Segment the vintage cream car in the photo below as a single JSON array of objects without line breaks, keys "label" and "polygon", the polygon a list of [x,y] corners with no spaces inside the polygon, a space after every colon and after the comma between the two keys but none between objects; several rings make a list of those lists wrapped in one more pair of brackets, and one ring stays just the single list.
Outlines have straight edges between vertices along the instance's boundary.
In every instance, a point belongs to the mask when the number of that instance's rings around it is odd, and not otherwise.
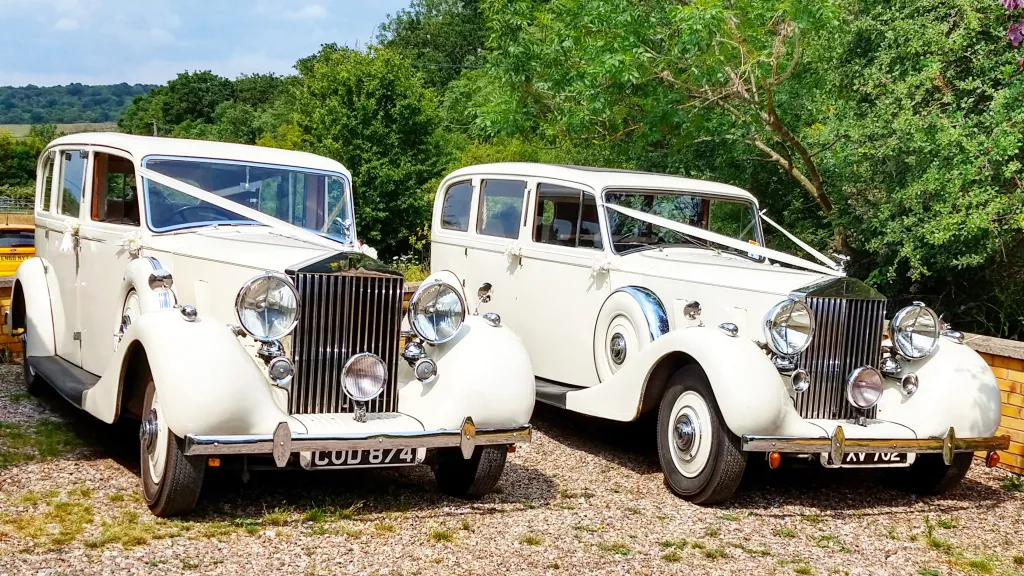
[{"label": "vintage cream car", "polygon": [[866,284],[845,276],[839,265],[780,229],[820,264],[764,247],[762,224],[772,225],[749,192],[727,185],[663,175],[548,165],[507,163],[466,167],[447,176],[438,188],[433,215],[431,265],[439,279],[450,273],[489,296],[486,310],[495,313],[524,339],[536,375],[537,400],[580,413],[625,422],[657,410],[659,456],[667,484],[680,496],[704,504],[724,501],[735,491],[750,452],[764,454],[771,468],[778,467],[783,455],[816,460],[829,467],[894,467],[910,489],[933,494],[952,488],[966,475],[974,452],[1006,448],[1009,438],[992,438],[1000,419],[1000,394],[992,373],[982,360],[924,304],[916,303],[886,319],[887,299]]},{"label": "vintage cream car", "polygon": [[152,512],[164,517],[193,509],[208,466],[249,468],[294,465],[309,469],[396,466],[432,463],[440,489],[455,496],[480,497],[495,487],[512,446],[530,440],[535,391],[529,359],[518,336],[497,321],[467,314],[460,283],[427,282],[411,297],[411,332],[402,334],[403,278],[363,252],[354,227],[351,176],[341,164],[316,155],[249,146],[103,133],[66,136],[51,142],[39,160],[35,215],[37,256],[18,267],[8,322],[25,340],[25,382],[31,392],[48,383],[70,402],[109,424],[124,418],[140,420],[141,487]]}]

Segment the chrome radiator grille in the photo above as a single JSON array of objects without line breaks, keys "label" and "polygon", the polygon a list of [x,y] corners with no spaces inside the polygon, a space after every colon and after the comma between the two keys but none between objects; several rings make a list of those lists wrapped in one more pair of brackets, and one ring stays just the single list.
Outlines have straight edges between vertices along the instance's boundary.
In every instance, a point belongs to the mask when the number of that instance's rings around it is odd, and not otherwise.
[{"label": "chrome radiator grille", "polygon": [[344,275],[300,272],[292,275],[301,303],[300,317],[292,338],[292,357],[295,367],[290,396],[290,412],[296,414],[355,412],[354,403],[344,394],[341,384],[341,373],[346,361],[356,353],[369,352],[381,357],[388,368],[388,380],[382,394],[366,404],[366,412],[387,412],[397,410],[397,369],[404,280],[400,277],[368,275]]},{"label": "chrome radiator grille", "polygon": [[812,343],[797,359],[797,366],[809,372],[812,383],[807,391],[796,395],[795,404],[798,411],[804,418],[851,419],[861,415],[873,418],[877,409],[859,411],[846,400],[846,380],[853,370],[864,365],[878,367],[881,360],[881,343],[886,303],[884,299],[855,299],[835,297],[809,297],[805,300],[815,317],[816,327]]}]

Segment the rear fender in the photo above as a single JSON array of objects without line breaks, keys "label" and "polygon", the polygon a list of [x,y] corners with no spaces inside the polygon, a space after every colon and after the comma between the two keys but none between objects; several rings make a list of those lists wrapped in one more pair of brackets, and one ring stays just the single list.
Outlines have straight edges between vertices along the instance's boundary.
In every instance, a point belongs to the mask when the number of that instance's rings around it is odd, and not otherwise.
[{"label": "rear fender", "polygon": [[12,297],[11,313],[8,319],[8,329],[12,331],[23,328],[27,330],[27,339],[24,352],[25,356],[56,356],[54,329],[54,306],[61,307],[61,303],[52,266],[40,257],[34,257],[23,261],[17,269]]},{"label": "rear fender", "polygon": [[577,412],[620,421],[634,421],[645,408],[657,407],[670,374],[658,369],[663,363],[685,358],[684,363],[697,363],[707,376],[727,426],[735,435],[772,433],[782,420],[786,405],[792,405],[784,382],[772,363],[758,346],[750,340],[730,337],[716,329],[704,326],[674,330],[653,341],[631,359],[611,378],[598,385],[566,394],[566,408]]}]

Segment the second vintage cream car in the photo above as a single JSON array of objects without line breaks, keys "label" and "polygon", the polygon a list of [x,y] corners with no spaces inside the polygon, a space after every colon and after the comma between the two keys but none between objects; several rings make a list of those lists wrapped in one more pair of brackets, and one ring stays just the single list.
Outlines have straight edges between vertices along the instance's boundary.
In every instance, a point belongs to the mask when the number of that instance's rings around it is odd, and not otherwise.
[{"label": "second vintage cream car", "polygon": [[161,517],[188,512],[195,505],[208,466],[237,467],[244,477],[254,466],[299,466],[309,470],[432,464],[440,489],[455,496],[480,497],[496,486],[513,444],[530,441],[535,379],[521,340],[496,318],[469,315],[459,280],[425,282],[410,299],[410,331],[402,334],[403,277],[366,254],[355,232],[351,176],[340,163],[311,154],[240,145],[103,133],[66,136],[51,142],[39,160],[35,211],[36,256],[18,267],[8,324],[25,341],[25,383],[31,393],[48,384],[73,404],[105,422],[140,420],[141,489],[152,512]]},{"label": "second vintage cream car", "polygon": [[[731,497],[752,453],[777,468],[784,456],[817,461],[828,467],[887,467],[911,490],[936,494],[956,486],[971,466],[973,452],[1007,448],[1009,437],[992,438],[1000,419],[1000,396],[994,376],[982,359],[922,303],[895,308],[875,289],[844,274],[838,264],[779,228],[817,262],[765,248],[762,225],[773,226],[750,193],[729,185],[663,175],[576,167],[508,163],[467,167],[445,177],[437,192],[432,223],[432,269],[439,278],[448,273],[489,296],[486,311],[495,312],[524,339],[537,379],[537,400],[572,411],[627,422],[656,411],[659,456],[667,484],[678,494],[697,503],[716,503]],[[992,451],[987,464],[998,462]]]}]

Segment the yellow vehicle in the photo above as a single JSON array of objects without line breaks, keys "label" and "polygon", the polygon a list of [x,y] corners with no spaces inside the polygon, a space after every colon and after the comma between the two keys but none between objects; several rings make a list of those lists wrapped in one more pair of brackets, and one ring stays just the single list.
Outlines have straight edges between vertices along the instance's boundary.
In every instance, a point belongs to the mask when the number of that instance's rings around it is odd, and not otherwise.
[{"label": "yellow vehicle", "polygon": [[34,240],[35,230],[33,225],[0,225],[0,277],[14,276],[17,269],[21,262],[35,255],[35,245]]}]

